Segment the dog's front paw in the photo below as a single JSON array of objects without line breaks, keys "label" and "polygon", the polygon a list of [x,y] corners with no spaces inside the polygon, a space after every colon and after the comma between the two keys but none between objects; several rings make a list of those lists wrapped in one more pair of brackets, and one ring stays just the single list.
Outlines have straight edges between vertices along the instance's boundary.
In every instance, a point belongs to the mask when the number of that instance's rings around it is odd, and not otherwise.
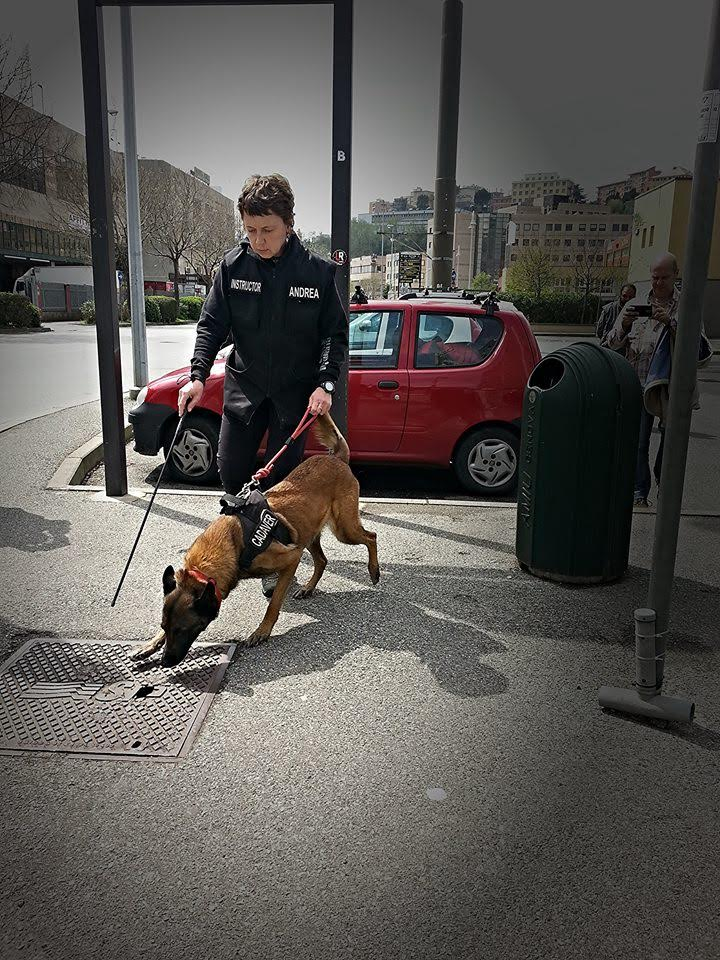
[{"label": "dog's front paw", "polygon": [[301,600],[306,599],[312,596],[314,592],[313,588],[308,590],[309,589],[299,588],[293,595],[293,600]]},{"label": "dog's front paw", "polygon": [[130,654],[130,659],[134,661],[140,661],[149,658],[155,650],[155,647],[146,645],[134,651]]},{"label": "dog's front paw", "polygon": [[243,641],[243,646],[248,647],[253,647],[263,642],[268,639],[269,635],[268,633],[264,633],[259,630],[256,630]]},{"label": "dog's front paw", "polygon": [[141,647],[131,653],[130,658],[135,661],[146,659],[162,647],[165,642],[165,635],[163,630],[150,639]]}]

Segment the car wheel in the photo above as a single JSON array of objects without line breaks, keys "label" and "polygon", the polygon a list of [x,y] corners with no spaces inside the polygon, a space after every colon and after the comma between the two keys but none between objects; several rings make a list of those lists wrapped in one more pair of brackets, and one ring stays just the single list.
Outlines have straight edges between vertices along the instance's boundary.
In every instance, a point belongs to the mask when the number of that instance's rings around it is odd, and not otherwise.
[{"label": "car wheel", "polygon": [[511,430],[501,427],[488,426],[477,429],[468,435],[458,446],[453,461],[455,472],[461,484],[472,493],[497,496],[513,491],[517,483],[519,448],[519,439]]},{"label": "car wheel", "polygon": [[167,463],[166,474],[175,481],[192,484],[216,483],[219,479],[217,464],[217,454],[219,438],[219,424],[211,416],[200,413],[190,413],[186,418],[183,428],[172,450],[169,449],[177,424],[173,423],[171,431],[165,438],[164,451]]}]

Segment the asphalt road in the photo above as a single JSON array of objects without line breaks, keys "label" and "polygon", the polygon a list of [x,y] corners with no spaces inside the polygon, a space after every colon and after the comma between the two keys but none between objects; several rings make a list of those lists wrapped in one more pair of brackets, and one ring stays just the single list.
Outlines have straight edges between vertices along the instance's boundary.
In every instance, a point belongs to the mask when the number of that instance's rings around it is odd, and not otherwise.
[{"label": "asphalt road", "polygon": [[[3,387],[0,421],[0,431],[34,418],[99,399],[98,361],[95,328],[72,322],[47,323],[52,332],[22,335],[16,334],[0,334],[0,376]],[[188,363],[194,344],[195,324],[170,327],[147,327],[147,340],[149,375],[153,379]],[[123,326],[119,332],[124,393],[133,386],[133,367],[131,329]],[[538,341],[544,355],[576,339],[572,337],[543,337]]]},{"label": "asphalt road", "polygon": [[[0,334],[0,375],[3,387],[1,400],[0,431],[23,422],[100,398],[95,328],[72,322],[49,323],[52,332],[29,334]],[[147,342],[150,380],[189,362],[194,342],[195,324],[170,327],[156,326],[147,328]],[[123,392],[133,387],[133,359],[130,327],[121,327],[120,334]]]}]

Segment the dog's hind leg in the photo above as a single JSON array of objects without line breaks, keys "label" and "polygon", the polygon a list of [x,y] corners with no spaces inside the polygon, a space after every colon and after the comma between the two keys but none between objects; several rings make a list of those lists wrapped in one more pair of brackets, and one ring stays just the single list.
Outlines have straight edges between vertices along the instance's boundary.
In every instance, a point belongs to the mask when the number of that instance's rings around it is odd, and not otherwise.
[{"label": "dog's hind leg", "polygon": [[368,568],[372,584],[378,584],[380,577],[380,570],[378,561],[376,540],[378,536],[373,532],[365,530],[361,523],[356,499],[352,504],[348,500],[342,502],[334,509],[330,522],[331,529],[339,542],[354,545],[364,544],[367,548],[369,557]]},{"label": "dog's hind leg", "polygon": [[150,656],[163,646],[166,639],[164,630],[161,630],[143,646],[131,654],[131,659],[136,660],[140,660],[145,659]]},{"label": "dog's hind leg", "polygon": [[320,538],[320,533],[309,545],[308,549],[312,556],[314,563],[314,569],[312,575],[306,584],[294,594],[294,599],[304,599],[311,596],[319,581],[323,574],[327,564],[327,559],[322,549]]},{"label": "dog's hind leg", "polygon": [[253,646],[267,639],[270,635],[277,621],[280,609],[286,593],[292,581],[300,559],[300,554],[297,559],[279,573],[278,583],[275,587],[265,615],[260,625],[243,643],[244,646]]}]

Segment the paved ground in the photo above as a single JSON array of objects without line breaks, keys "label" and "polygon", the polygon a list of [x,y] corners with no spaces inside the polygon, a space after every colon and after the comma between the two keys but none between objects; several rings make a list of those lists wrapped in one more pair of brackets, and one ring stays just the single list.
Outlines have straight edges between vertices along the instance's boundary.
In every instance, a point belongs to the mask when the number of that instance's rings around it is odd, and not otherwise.
[{"label": "paved ground", "polygon": [[[378,533],[383,580],[371,588],[361,550],[326,541],[329,566],[318,595],[301,606],[288,605],[269,644],[238,653],[190,757],[178,766],[54,757],[0,758],[3,914],[0,956],[53,960],[103,958],[335,958],[565,960],[709,960],[718,956],[720,859],[720,706],[717,699],[720,519],[686,518],[682,523],[666,691],[696,698],[697,720],[690,732],[619,718],[597,708],[597,689],[604,683],[627,685],[632,677],[632,610],[645,600],[654,516],[635,516],[629,575],[617,585],[584,589],[558,587],[521,574],[514,559],[514,508],[368,507],[363,522]],[[0,560],[5,575],[0,630],[0,660],[34,634],[141,640],[157,627],[161,602],[160,576],[216,512],[212,498],[178,497],[155,506],[117,608],[108,607],[145,504],[108,501],[93,493],[42,490],[62,458],[100,430],[98,406],[92,403],[0,434]],[[238,641],[257,623],[264,606],[256,586],[244,585],[231,597],[207,638]]]}]

